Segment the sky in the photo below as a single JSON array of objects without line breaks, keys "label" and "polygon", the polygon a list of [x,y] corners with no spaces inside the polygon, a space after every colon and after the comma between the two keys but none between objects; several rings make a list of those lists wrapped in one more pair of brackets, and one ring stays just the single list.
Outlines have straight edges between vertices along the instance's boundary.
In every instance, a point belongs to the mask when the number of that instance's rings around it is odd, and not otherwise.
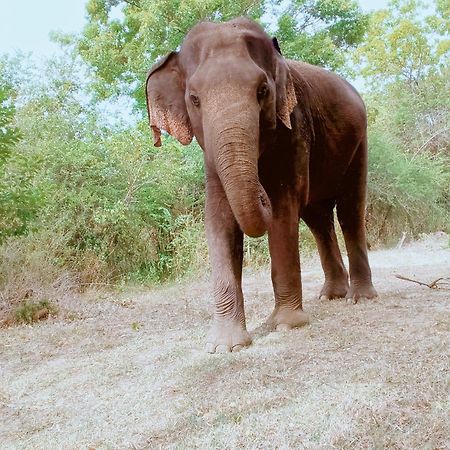
[{"label": "sky", "polygon": [[[37,57],[48,57],[58,51],[58,46],[50,41],[49,35],[50,31],[62,31],[66,33],[76,33],[81,31],[85,22],[85,5],[88,0],[0,0],[0,54],[7,53],[16,53],[14,51],[31,52]],[[387,0],[360,0],[359,3],[364,11],[368,11],[381,8],[387,4]]]},{"label": "sky", "polygon": [[49,56],[58,51],[58,46],[50,41],[49,32],[58,30],[69,33],[81,31],[85,20],[85,8],[86,0],[0,0],[0,53],[13,53],[17,50],[25,52],[32,52],[37,56]]}]

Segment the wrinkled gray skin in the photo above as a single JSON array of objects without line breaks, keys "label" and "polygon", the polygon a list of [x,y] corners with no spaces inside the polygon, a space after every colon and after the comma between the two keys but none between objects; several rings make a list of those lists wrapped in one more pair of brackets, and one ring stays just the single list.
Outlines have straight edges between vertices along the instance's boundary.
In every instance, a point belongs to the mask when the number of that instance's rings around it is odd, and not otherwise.
[{"label": "wrinkled gray skin", "polygon": [[[275,301],[275,307],[267,322],[273,330],[284,330],[303,325],[309,320],[303,311],[298,244],[298,226],[300,217],[310,226],[317,242],[325,277],[320,297],[328,299],[346,297],[356,302],[360,297],[375,297],[367,255],[365,229],[365,202],[367,167],[366,116],[364,105],[356,91],[342,79],[320,68],[283,59],[275,42],[257,25],[243,17],[226,23],[200,23],[189,32],[179,52],[173,52],[153,67],[147,78],[146,89],[148,109],[155,145],[160,146],[160,129],[165,130],[183,144],[188,144],[195,137],[204,151],[207,196],[205,218],[213,281],[213,290],[216,308],[212,327],[207,340],[207,352],[236,351],[252,343],[246,328],[241,280],[243,251],[243,233],[253,237],[268,233]],[[333,210],[335,206],[346,243],[350,264],[350,275],[345,269],[335,235]]]}]

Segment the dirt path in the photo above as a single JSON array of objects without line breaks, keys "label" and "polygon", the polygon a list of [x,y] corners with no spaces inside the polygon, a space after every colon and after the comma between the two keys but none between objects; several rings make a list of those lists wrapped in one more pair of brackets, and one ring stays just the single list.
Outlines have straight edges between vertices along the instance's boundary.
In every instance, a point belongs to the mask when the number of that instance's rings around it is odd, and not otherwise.
[{"label": "dirt path", "polygon": [[83,299],[78,306],[80,317],[70,322],[57,321],[0,330],[0,449],[23,449],[248,448],[365,449],[369,448],[434,449],[450,448],[449,392],[450,368],[450,291],[434,290],[396,279],[394,273],[426,281],[450,276],[450,253],[447,236],[437,235],[397,250],[371,252],[374,281],[380,295],[377,300],[350,306],[343,301],[320,302],[316,299],[323,276],[316,260],[303,264],[305,308],[311,315],[311,326],[285,333],[265,333],[258,328],[272,309],[272,295],[268,273],[245,274],[247,324],[255,342],[250,348],[237,354],[207,355],[202,350],[210,314],[208,284],[202,281],[129,297]]}]

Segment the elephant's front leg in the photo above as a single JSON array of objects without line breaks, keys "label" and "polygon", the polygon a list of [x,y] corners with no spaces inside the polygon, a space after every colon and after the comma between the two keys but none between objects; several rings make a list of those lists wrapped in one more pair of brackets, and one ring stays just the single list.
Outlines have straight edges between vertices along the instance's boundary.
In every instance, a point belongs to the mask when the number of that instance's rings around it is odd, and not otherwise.
[{"label": "elephant's front leg", "polygon": [[208,177],[207,184],[206,215],[205,219],[210,259],[212,268],[213,293],[215,305],[214,320],[207,339],[206,351],[210,353],[237,351],[243,347],[251,344],[251,338],[246,329],[243,296],[241,284],[243,251],[243,235],[234,217],[218,177]]},{"label": "elephant's front leg", "polygon": [[292,197],[288,196],[278,204],[274,202],[273,209],[273,222],[269,230],[269,246],[271,258],[271,264],[272,280],[275,298],[275,308],[267,322],[272,329],[280,331],[302,326],[309,322],[308,316],[302,309],[302,293],[298,238],[298,227],[299,221],[298,204]]}]

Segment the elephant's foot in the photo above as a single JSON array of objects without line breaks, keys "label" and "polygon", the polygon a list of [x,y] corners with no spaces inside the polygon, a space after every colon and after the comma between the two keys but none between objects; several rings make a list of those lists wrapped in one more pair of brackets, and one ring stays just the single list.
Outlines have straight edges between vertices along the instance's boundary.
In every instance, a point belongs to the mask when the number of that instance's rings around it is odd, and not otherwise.
[{"label": "elephant's foot", "polygon": [[207,342],[205,349],[207,353],[221,353],[236,352],[245,347],[250,345],[252,341],[250,336],[245,327],[237,321],[220,319],[221,320],[215,319],[208,335]]},{"label": "elephant's foot", "polygon": [[299,327],[309,323],[309,316],[300,308],[294,309],[286,307],[275,307],[275,309],[266,322],[267,325],[273,330],[280,331],[284,331]]},{"label": "elephant's foot", "polygon": [[361,299],[372,299],[378,296],[377,292],[373,286],[371,282],[367,283],[356,284],[352,283],[348,292],[346,296],[347,302],[355,304]]},{"label": "elephant's foot", "polygon": [[349,287],[348,283],[347,278],[340,280],[326,280],[319,295],[319,300],[330,300],[340,298],[346,298]]}]

